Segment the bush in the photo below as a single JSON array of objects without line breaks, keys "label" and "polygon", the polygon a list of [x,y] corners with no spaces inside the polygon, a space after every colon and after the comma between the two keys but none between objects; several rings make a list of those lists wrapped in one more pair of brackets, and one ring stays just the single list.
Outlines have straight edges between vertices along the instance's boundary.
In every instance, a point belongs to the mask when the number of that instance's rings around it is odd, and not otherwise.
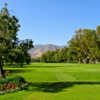
[{"label": "bush", "polygon": [[20,77],[15,77],[13,78],[6,79],[4,80],[0,80],[0,91],[3,91],[1,92],[0,93],[1,93],[5,91],[10,91],[18,89],[22,89],[23,85],[27,83],[25,82],[24,78]]}]

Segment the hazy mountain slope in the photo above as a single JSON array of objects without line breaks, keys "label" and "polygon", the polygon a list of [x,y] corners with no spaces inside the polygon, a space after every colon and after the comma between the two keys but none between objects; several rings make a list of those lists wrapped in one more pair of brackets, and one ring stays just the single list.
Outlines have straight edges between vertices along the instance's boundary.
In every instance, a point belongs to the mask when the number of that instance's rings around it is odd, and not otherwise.
[{"label": "hazy mountain slope", "polygon": [[65,46],[60,46],[49,44],[47,45],[34,45],[36,46],[29,51],[29,52],[32,58],[36,58],[39,57],[44,53],[49,50],[52,51],[56,49],[57,48],[59,48],[60,49],[64,47]]}]

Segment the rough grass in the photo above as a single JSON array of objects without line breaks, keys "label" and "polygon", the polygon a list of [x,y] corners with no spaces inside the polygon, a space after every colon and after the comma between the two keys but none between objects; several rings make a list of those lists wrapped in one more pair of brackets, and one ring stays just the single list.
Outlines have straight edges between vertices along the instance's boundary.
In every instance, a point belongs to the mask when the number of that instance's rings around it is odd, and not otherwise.
[{"label": "rough grass", "polygon": [[17,76],[21,76],[25,78],[29,83],[29,87],[26,89],[25,90],[14,93],[3,95],[0,96],[0,100],[90,100],[88,99],[95,100],[100,100],[100,64],[63,64],[52,64],[38,63],[34,63],[30,65],[25,65],[24,68],[5,68],[5,70],[10,70],[10,72],[7,77]]}]

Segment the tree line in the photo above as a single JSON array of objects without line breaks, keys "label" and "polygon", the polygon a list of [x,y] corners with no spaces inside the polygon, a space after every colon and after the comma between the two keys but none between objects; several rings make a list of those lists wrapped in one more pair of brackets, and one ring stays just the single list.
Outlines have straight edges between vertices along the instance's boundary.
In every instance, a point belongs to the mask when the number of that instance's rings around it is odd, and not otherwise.
[{"label": "tree line", "polygon": [[75,63],[98,63],[100,60],[100,26],[97,26],[96,30],[92,29],[81,29],[81,28],[75,31],[75,35],[73,36],[71,40],[68,41],[68,46],[67,46],[62,49],[57,49],[54,51],[48,51],[41,56],[40,59],[41,62],[52,63],[68,62]]}]

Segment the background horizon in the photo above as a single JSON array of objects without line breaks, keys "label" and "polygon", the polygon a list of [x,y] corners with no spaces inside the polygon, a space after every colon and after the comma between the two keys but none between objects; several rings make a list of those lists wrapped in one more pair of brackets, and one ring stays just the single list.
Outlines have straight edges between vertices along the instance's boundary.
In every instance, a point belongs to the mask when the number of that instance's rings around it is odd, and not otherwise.
[{"label": "background horizon", "polygon": [[28,1],[22,0],[21,1],[17,0],[12,1],[10,0],[0,0],[0,7],[1,9],[6,1],[8,3],[8,7],[10,11],[11,14],[16,16],[19,20],[19,22],[21,25],[20,31],[18,33],[18,37],[21,39],[31,39],[33,40],[35,44],[48,44],[63,45],[67,45],[68,40],[70,40],[75,33],[75,29],[76,30],[80,28],[85,28],[96,29],[96,26],[100,25],[100,19],[99,21],[100,15],[99,11],[100,9],[99,5],[100,1],[98,0],[58,0],[32,0]]}]

